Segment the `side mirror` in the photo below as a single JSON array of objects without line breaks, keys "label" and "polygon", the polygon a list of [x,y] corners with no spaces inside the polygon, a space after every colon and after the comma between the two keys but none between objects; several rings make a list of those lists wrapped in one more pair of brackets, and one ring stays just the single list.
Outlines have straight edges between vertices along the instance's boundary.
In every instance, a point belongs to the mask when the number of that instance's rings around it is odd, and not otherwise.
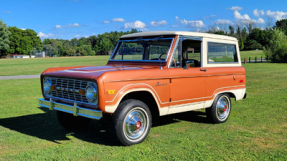
[{"label": "side mirror", "polygon": [[190,67],[195,67],[195,61],[193,60],[190,60],[186,61],[186,66],[182,68],[184,69],[188,69],[188,65]]}]

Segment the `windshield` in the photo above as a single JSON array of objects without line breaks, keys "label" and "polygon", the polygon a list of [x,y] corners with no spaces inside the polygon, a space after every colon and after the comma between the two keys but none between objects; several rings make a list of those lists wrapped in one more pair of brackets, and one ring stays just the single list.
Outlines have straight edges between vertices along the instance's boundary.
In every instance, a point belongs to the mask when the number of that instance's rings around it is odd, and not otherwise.
[{"label": "windshield", "polygon": [[109,60],[120,61],[166,61],[167,55],[171,45],[171,43],[173,39],[171,38],[162,38],[146,39],[136,38],[138,39],[130,40],[120,40],[115,51]]}]

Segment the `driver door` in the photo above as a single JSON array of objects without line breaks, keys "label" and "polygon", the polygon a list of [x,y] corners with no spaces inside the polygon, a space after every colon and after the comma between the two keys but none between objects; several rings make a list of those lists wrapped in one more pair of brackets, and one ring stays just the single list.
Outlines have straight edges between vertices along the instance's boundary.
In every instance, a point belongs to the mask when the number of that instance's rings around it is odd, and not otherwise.
[{"label": "driver door", "polygon": [[[175,50],[169,67],[170,79],[170,103],[169,114],[181,112],[189,111],[197,109],[204,108],[204,103],[206,99],[206,88],[207,84],[205,70],[200,66],[201,58],[201,41],[195,40],[190,40],[188,43],[187,40],[181,38],[177,45]],[[189,60],[197,60],[196,64],[193,64],[191,68],[188,64],[184,63]],[[186,51],[193,51],[193,53],[189,53]],[[187,68],[182,68],[186,66],[187,64]],[[194,53],[195,50],[198,54]],[[197,59],[191,59],[195,57]],[[193,48],[193,50],[190,49]]]}]

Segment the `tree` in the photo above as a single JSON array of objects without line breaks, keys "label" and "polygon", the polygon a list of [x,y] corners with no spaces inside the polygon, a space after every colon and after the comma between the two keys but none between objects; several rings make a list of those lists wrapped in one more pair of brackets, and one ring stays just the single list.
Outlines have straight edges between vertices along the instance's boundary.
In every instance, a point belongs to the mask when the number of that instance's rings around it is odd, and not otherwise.
[{"label": "tree", "polygon": [[33,30],[29,29],[23,30],[18,28],[14,26],[15,27],[8,27],[8,29],[10,32],[11,33],[9,37],[10,44],[10,48],[8,51],[9,54],[30,54],[30,51],[33,49],[39,50],[42,49],[42,44],[41,40],[37,35],[37,33]]},{"label": "tree", "polygon": [[287,19],[281,19],[283,20],[278,20],[276,23],[275,29],[276,28],[277,28],[283,31],[286,36],[287,34]]},{"label": "tree", "polygon": [[270,42],[266,48],[264,48],[264,52],[266,56],[268,56],[271,60],[272,62],[281,63],[287,63],[287,36],[280,30],[275,28],[275,29],[270,32],[273,32],[269,35],[271,35]]},{"label": "tree", "polygon": [[7,25],[5,23],[4,24],[2,20],[0,20],[0,57],[8,55],[7,54],[7,52],[6,52],[9,48],[10,47],[9,45],[10,41],[9,43],[9,37],[10,33],[8,29],[7,30]]}]

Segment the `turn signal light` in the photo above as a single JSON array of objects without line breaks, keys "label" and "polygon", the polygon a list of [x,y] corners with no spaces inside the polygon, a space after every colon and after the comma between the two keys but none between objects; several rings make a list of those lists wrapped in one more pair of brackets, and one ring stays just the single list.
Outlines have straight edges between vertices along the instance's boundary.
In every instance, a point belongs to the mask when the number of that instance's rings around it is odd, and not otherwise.
[{"label": "turn signal light", "polygon": [[243,80],[241,80],[238,82],[243,83]]},{"label": "turn signal light", "polygon": [[107,90],[107,95],[111,95],[115,94],[115,90]]},{"label": "turn signal light", "polygon": [[79,94],[81,95],[85,95],[85,90],[83,89],[79,89]]},{"label": "turn signal light", "polygon": [[51,90],[56,90],[56,86],[55,85],[51,85]]}]

